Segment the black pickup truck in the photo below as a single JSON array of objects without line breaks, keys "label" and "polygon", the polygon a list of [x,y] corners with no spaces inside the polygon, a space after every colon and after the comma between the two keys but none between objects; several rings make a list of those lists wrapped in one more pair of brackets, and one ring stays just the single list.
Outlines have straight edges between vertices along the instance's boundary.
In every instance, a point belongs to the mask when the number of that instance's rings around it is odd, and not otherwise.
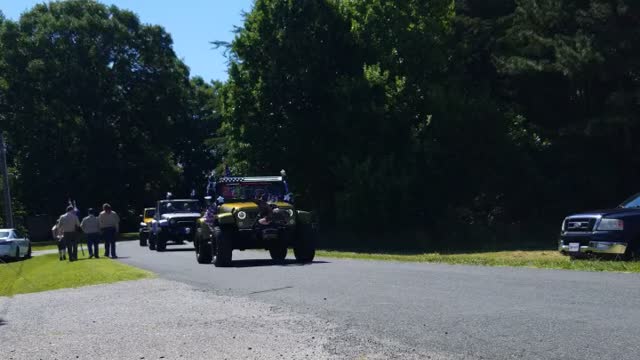
[{"label": "black pickup truck", "polygon": [[597,255],[631,260],[640,258],[640,194],[636,194],[616,208],[612,209],[584,212],[566,217],[563,222],[559,242],[559,251],[574,258]]}]

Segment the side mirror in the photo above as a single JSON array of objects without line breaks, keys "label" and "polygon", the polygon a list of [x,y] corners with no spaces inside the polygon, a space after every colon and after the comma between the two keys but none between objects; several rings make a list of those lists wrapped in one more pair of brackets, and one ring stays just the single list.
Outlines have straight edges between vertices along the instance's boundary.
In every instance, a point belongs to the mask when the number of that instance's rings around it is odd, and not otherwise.
[{"label": "side mirror", "polygon": [[210,196],[205,196],[204,199],[206,206],[210,206],[212,202],[212,197]]}]

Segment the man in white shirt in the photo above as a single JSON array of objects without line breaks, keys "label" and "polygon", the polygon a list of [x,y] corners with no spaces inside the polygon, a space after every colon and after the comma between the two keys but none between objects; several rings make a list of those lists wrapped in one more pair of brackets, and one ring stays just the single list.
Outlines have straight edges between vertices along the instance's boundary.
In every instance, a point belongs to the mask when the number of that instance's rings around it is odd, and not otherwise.
[{"label": "man in white shirt", "polygon": [[75,213],[73,206],[68,206],[65,213],[59,219],[58,225],[63,233],[63,240],[68,252],[69,261],[72,262],[77,260],[77,232],[80,227],[80,223]]},{"label": "man in white shirt", "polygon": [[98,217],[100,230],[101,230],[105,248],[105,252],[104,256],[108,258],[110,254],[113,259],[117,258],[116,251],[116,237],[118,233],[119,229],[119,224],[120,220],[118,215],[113,211],[108,203],[103,204],[103,210]]},{"label": "man in white shirt", "polygon": [[93,208],[89,208],[88,211],[88,216],[83,219],[80,226],[87,237],[87,242],[88,248],[89,258],[99,258],[99,254],[98,250],[100,239],[100,232],[99,221],[97,217],[95,216],[95,212]]}]

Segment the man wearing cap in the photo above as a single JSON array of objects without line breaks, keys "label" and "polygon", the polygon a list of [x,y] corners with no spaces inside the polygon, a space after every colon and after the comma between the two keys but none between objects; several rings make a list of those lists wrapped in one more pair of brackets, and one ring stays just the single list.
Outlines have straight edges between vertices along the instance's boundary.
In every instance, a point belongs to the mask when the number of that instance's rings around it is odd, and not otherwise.
[{"label": "man wearing cap", "polygon": [[119,230],[119,224],[120,220],[118,215],[113,211],[108,203],[103,204],[103,210],[98,217],[100,231],[101,231],[105,248],[105,252],[104,256],[107,257],[117,258],[116,251],[116,236]]},{"label": "man wearing cap", "polygon": [[89,208],[88,211],[88,216],[83,219],[80,226],[87,237],[87,244],[88,248],[89,258],[99,258],[99,254],[98,249],[100,237],[100,230],[99,221],[97,217],[95,216],[95,212],[93,208]]},{"label": "man wearing cap", "polygon": [[63,240],[68,252],[69,261],[77,261],[77,232],[80,227],[80,223],[75,213],[75,210],[73,206],[68,206],[66,209],[66,213],[59,218],[58,225],[63,233]]}]

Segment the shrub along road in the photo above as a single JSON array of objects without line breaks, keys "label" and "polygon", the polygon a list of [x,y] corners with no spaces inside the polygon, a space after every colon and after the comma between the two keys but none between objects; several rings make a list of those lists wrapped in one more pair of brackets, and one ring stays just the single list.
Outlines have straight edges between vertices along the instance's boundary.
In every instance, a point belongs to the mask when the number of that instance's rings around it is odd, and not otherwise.
[{"label": "shrub along road", "polygon": [[273,304],[298,313],[309,314],[351,331],[363,339],[370,338],[401,345],[402,349],[426,353],[450,354],[452,358],[491,359],[522,358],[553,359],[636,359],[640,346],[633,334],[640,333],[640,309],[633,305],[640,296],[640,274],[606,273],[503,267],[493,267],[320,258],[314,264],[303,266],[290,262],[282,266],[271,266],[267,253],[258,251],[234,252],[234,267],[224,268],[197,264],[191,244],[169,248],[167,252],[157,254],[132,242],[120,245],[123,262],[156,272],[160,277],[184,282],[217,294]]}]

